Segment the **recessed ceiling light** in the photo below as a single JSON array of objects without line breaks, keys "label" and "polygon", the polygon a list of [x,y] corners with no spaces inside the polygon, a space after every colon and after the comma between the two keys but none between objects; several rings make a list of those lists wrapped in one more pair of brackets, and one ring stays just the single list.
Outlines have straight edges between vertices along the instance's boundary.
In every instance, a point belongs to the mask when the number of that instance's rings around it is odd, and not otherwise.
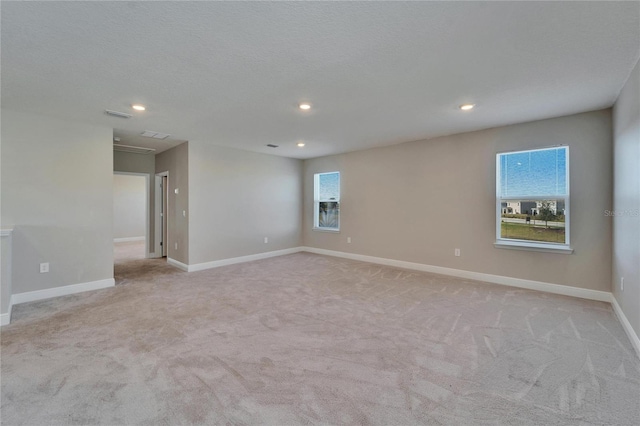
[{"label": "recessed ceiling light", "polygon": [[133,106],[132,104],[132,108],[138,111],[145,111],[146,109],[147,108],[143,105],[138,104],[134,104]]},{"label": "recessed ceiling light", "polygon": [[307,110],[311,109],[311,105],[308,103],[301,103],[299,106],[299,108],[303,110]]},{"label": "recessed ceiling light", "polygon": [[467,111],[473,109],[475,106],[475,104],[461,104],[459,108],[464,111]]},{"label": "recessed ceiling light", "polygon": [[297,146],[300,147],[304,147],[305,145],[305,143],[304,142],[301,142],[297,143]]}]

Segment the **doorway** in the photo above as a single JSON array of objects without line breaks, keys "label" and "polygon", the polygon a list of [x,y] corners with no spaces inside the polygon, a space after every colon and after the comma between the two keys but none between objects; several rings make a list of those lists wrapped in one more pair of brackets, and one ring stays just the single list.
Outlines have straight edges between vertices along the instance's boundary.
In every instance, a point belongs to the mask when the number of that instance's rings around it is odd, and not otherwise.
[{"label": "doorway", "polygon": [[[169,176],[168,172],[155,174],[146,174],[145,178],[146,198],[145,210],[146,214],[145,227],[146,231],[144,241],[134,237],[130,241],[114,242],[114,278],[117,286],[131,284],[141,281],[154,279],[160,275],[175,273],[176,268],[166,263],[167,251],[169,240],[168,236],[170,231],[168,200]],[[134,206],[130,202],[125,213],[133,217]],[[133,173],[124,173],[128,175],[145,175]]]},{"label": "doorway", "polygon": [[149,175],[144,173],[114,172],[113,198],[114,214],[114,244],[124,246],[132,256],[149,257],[149,210],[150,204]]}]

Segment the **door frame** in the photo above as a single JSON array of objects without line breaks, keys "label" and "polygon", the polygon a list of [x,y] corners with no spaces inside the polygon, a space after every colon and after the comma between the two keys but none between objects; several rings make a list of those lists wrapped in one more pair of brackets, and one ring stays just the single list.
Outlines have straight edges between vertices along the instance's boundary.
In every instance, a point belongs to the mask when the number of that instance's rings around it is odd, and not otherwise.
[{"label": "door frame", "polygon": [[153,257],[153,253],[150,252],[149,237],[150,231],[149,227],[150,221],[150,214],[151,194],[149,186],[150,184],[150,175],[147,173],[127,172],[115,171],[112,173],[115,175],[120,175],[139,176],[145,178],[145,236],[145,257],[148,258]]},{"label": "door frame", "polygon": [[[169,186],[169,171],[165,171],[155,174],[155,237],[154,241],[155,245],[154,250],[154,257],[159,258],[164,257],[163,248],[166,249],[167,256],[169,249],[169,228],[170,226],[168,210],[169,200],[168,201],[169,194],[168,190]],[[163,223],[166,219],[166,241],[163,241]],[[162,188],[161,182],[162,184],[163,177],[166,177],[166,187]],[[163,212],[163,202],[166,202],[167,212]]]}]

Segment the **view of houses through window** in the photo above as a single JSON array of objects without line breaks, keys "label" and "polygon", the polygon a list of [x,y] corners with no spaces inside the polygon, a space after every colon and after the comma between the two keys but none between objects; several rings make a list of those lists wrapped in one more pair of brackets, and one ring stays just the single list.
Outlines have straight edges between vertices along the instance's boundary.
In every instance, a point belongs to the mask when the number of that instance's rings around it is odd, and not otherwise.
[{"label": "view of houses through window", "polygon": [[314,175],[314,228],[319,229],[336,231],[339,230],[340,206],[340,172],[331,172],[329,173],[319,173]]},{"label": "view of houses through window", "polygon": [[564,200],[550,200],[540,201],[524,200],[522,201],[509,201],[501,203],[501,238],[528,240],[546,242],[565,243],[565,215]]},{"label": "view of houses through window", "polygon": [[497,201],[498,205],[497,224],[497,239],[537,243],[569,244],[568,211],[569,188],[568,167],[568,147],[556,147],[543,149],[497,154]]}]

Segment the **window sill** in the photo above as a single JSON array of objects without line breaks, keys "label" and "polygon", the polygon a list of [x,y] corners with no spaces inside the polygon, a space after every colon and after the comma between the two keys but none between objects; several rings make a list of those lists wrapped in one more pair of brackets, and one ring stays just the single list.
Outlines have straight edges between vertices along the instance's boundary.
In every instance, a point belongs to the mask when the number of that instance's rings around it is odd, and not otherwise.
[{"label": "window sill", "polygon": [[496,241],[494,244],[494,248],[532,251],[565,254],[572,254],[574,250],[571,247],[563,245],[557,245],[537,243],[531,243],[504,241]]},{"label": "window sill", "polygon": [[315,227],[311,229],[314,231],[324,232],[333,233],[340,233],[340,229],[336,228],[321,228]]}]

